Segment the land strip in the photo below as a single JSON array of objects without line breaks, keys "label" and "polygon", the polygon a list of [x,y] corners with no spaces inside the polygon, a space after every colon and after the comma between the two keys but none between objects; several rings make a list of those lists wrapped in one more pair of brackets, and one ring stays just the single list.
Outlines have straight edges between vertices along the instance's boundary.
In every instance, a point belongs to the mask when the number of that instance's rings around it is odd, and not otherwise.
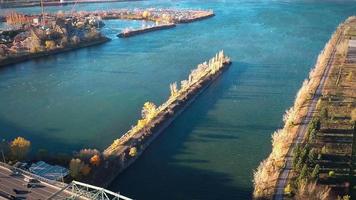
[{"label": "land strip", "polygon": [[138,120],[137,124],[132,127],[129,131],[116,140],[102,152],[101,159],[104,161],[99,165],[92,169],[91,173],[87,177],[83,177],[82,181],[105,187],[109,185],[116,177],[120,173],[132,164],[144,151],[155,138],[159,136],[161,132],[169,126],[175,118],[189,106],[201,92],[202,92],[230,66],[230,59],[223,54],[223,52],[220,52],[209,61],[198,65],[198,67],[192,71],[187,80],[181,81],[180,88],[178,88],[177,83],[170,84],[171,94],[167,101],[157,107],[152,103],[149,102],[145,103],[142,112],[142,119]]},{"label": "land strip", "polygon": [[[336,165],[339,169],[349,171],[350,169],[349,165],[351,156],[351,152],[347,146],[352,144],[353,138],[352,120],[350,120],[350,112],[355,106],[355,100],[352,92],[347,92],[356,90],[354,83],[350,85],[350,77],[346,88],[341,86],[345,81],[345,64],[348,47],[350,28],[355,26],[355,17],[351,17],[338,27],[320,55],[315,67],[310,74],[309,79],[304,82],[302,87],[298,93],[293,107],[287,111],[284,117],[285,124],[284,128],[274,133],[272,142],[273,146],[272,152],[267,159],[263,161],[255,173],[254,181],[255,185],[254,198],[259,199],[282,199],[286,198],[309,199],[315,196],[327,196],[327,198],[334,198],[338,195],[344,196],[349,185],[345,183],[345,179],[335,179],[338,175],[338,171],[334,171]],[[338,112],[344,111],[343,116],[338,118],[334,116],[332,120],[336,121],[338,125],[330,123],[330,119],[323,117],[322,107],[328,102],[336,96],[339,98],[339,102],[328,109],[344,108]],[[339,151],[337,152],[344,157],[337,160],[336,154],[329,155],[325,152],[330,148],[330,144],[335,145],[331,149],[339,149],[342,145],[343,152]],[[340,98],[340,91],[345,94],[344,98]],[[349,72],[348,77],[352,76],[354,72]],[[342,115],[334,111],[333,115]],[[346,124],[341,129],[342,124]],[[329,156],[333,156],[331,160]]]}]

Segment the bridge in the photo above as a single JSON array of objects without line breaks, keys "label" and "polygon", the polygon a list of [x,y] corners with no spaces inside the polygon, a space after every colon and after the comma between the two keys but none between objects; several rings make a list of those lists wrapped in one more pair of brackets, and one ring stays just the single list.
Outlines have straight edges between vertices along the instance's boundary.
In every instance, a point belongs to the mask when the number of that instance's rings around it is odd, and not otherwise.
[{"label": "bridge", "polygon": [[[49,200],[72,200],[76,199],[91,200],[133,200],[118,193],[113,192],[103,188],[76,181],[72,181],[72,182],[68,184],[60,182],[47,179],[36,175],[24,170],[8,165],[4,163],[0,162],[0,200],[7,199],[26,199]],[[27,188],[27,184],[29,179],[35,179],[40,182],[34,187]]]}]

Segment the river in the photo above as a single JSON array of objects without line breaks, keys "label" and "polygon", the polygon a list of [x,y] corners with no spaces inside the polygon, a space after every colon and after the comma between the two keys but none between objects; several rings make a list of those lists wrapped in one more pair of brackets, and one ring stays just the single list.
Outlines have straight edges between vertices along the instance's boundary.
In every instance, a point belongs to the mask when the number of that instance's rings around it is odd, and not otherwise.
[{"label": "river", "polygon": [[[107,22],[103,32],[113,39],[106,44],[34,60],[0,69],[0,138],[11,139],[17,136],[23,136],[32,141],[34,151],[41,147],[53,152],[69,152],[84,148],[103,148],[130,128],[140,116],[141,107],[147,100],[158,104],[163,103],[169,94],[169,83],[184,79],[197,64],[208,59],[221,49],[232,58],[233,65],[189,107],[148,149],[136,163],[117,178],[110,188],[138,200],[155,199],[163,200],[200,199],[247,199],[251,198],[253,169],[271,152],[270,134],[283,124],[282,117],[285,110],[292,105],[295,95],[323,47],[337,26],[349,16],[356,14],[356,1],[248,1],[220,0],[198,1],[165,1],[159,0],[101,4],[80,4],[75,7],[79,10],[88,10],[138,7],[191,8],[214,9],[216,17],[189,24],[179,25],[175,28],[124,39],[116,38],[118,31],[127,26],[138,27],[142,23],[116,20]],[[71,10],[72,5],[63,7],[50,7],[45,9],[53,11],[57,9]],[[37,12],[39,8],[25,8],[17,10],[28,12]]]}]

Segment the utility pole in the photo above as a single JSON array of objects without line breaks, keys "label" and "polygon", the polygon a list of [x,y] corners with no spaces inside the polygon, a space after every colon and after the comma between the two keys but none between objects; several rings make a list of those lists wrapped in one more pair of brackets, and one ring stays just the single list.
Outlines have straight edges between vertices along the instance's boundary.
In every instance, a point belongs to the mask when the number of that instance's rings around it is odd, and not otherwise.
[{"label": "utility pole", "polygon": [[3,149],[4,148],[3,145],[5,142],[4,138],[2,141],[1,147],[1,151],[4,164],[5,162],[6,164],[6,162]]},{"label": "utility pole", "polygon": [[3,162],[6,163],[5,157],[4,154],[3,149],[1,149],[2,156],[3,158]]},{"label": "utility pole", "polygon": [[44,5],[43,0],[41,0],[40,4],[41,3],[42,20],[42,26],[46,25],[45,24],[44,17]]}]

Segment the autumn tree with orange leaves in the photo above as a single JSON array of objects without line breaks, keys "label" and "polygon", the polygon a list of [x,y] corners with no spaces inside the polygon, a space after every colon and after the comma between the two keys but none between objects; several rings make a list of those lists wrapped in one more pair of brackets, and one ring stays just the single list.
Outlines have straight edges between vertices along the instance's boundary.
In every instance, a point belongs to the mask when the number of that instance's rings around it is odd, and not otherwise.
[{"label": "autumn tree with orange leaves", "polygon": [[22,160],[26,156],[30,149],[31,143],[31,142],[22,137],[17,137],[11,142],[10,147],[12,155],[16,158],[14,159]]}]

